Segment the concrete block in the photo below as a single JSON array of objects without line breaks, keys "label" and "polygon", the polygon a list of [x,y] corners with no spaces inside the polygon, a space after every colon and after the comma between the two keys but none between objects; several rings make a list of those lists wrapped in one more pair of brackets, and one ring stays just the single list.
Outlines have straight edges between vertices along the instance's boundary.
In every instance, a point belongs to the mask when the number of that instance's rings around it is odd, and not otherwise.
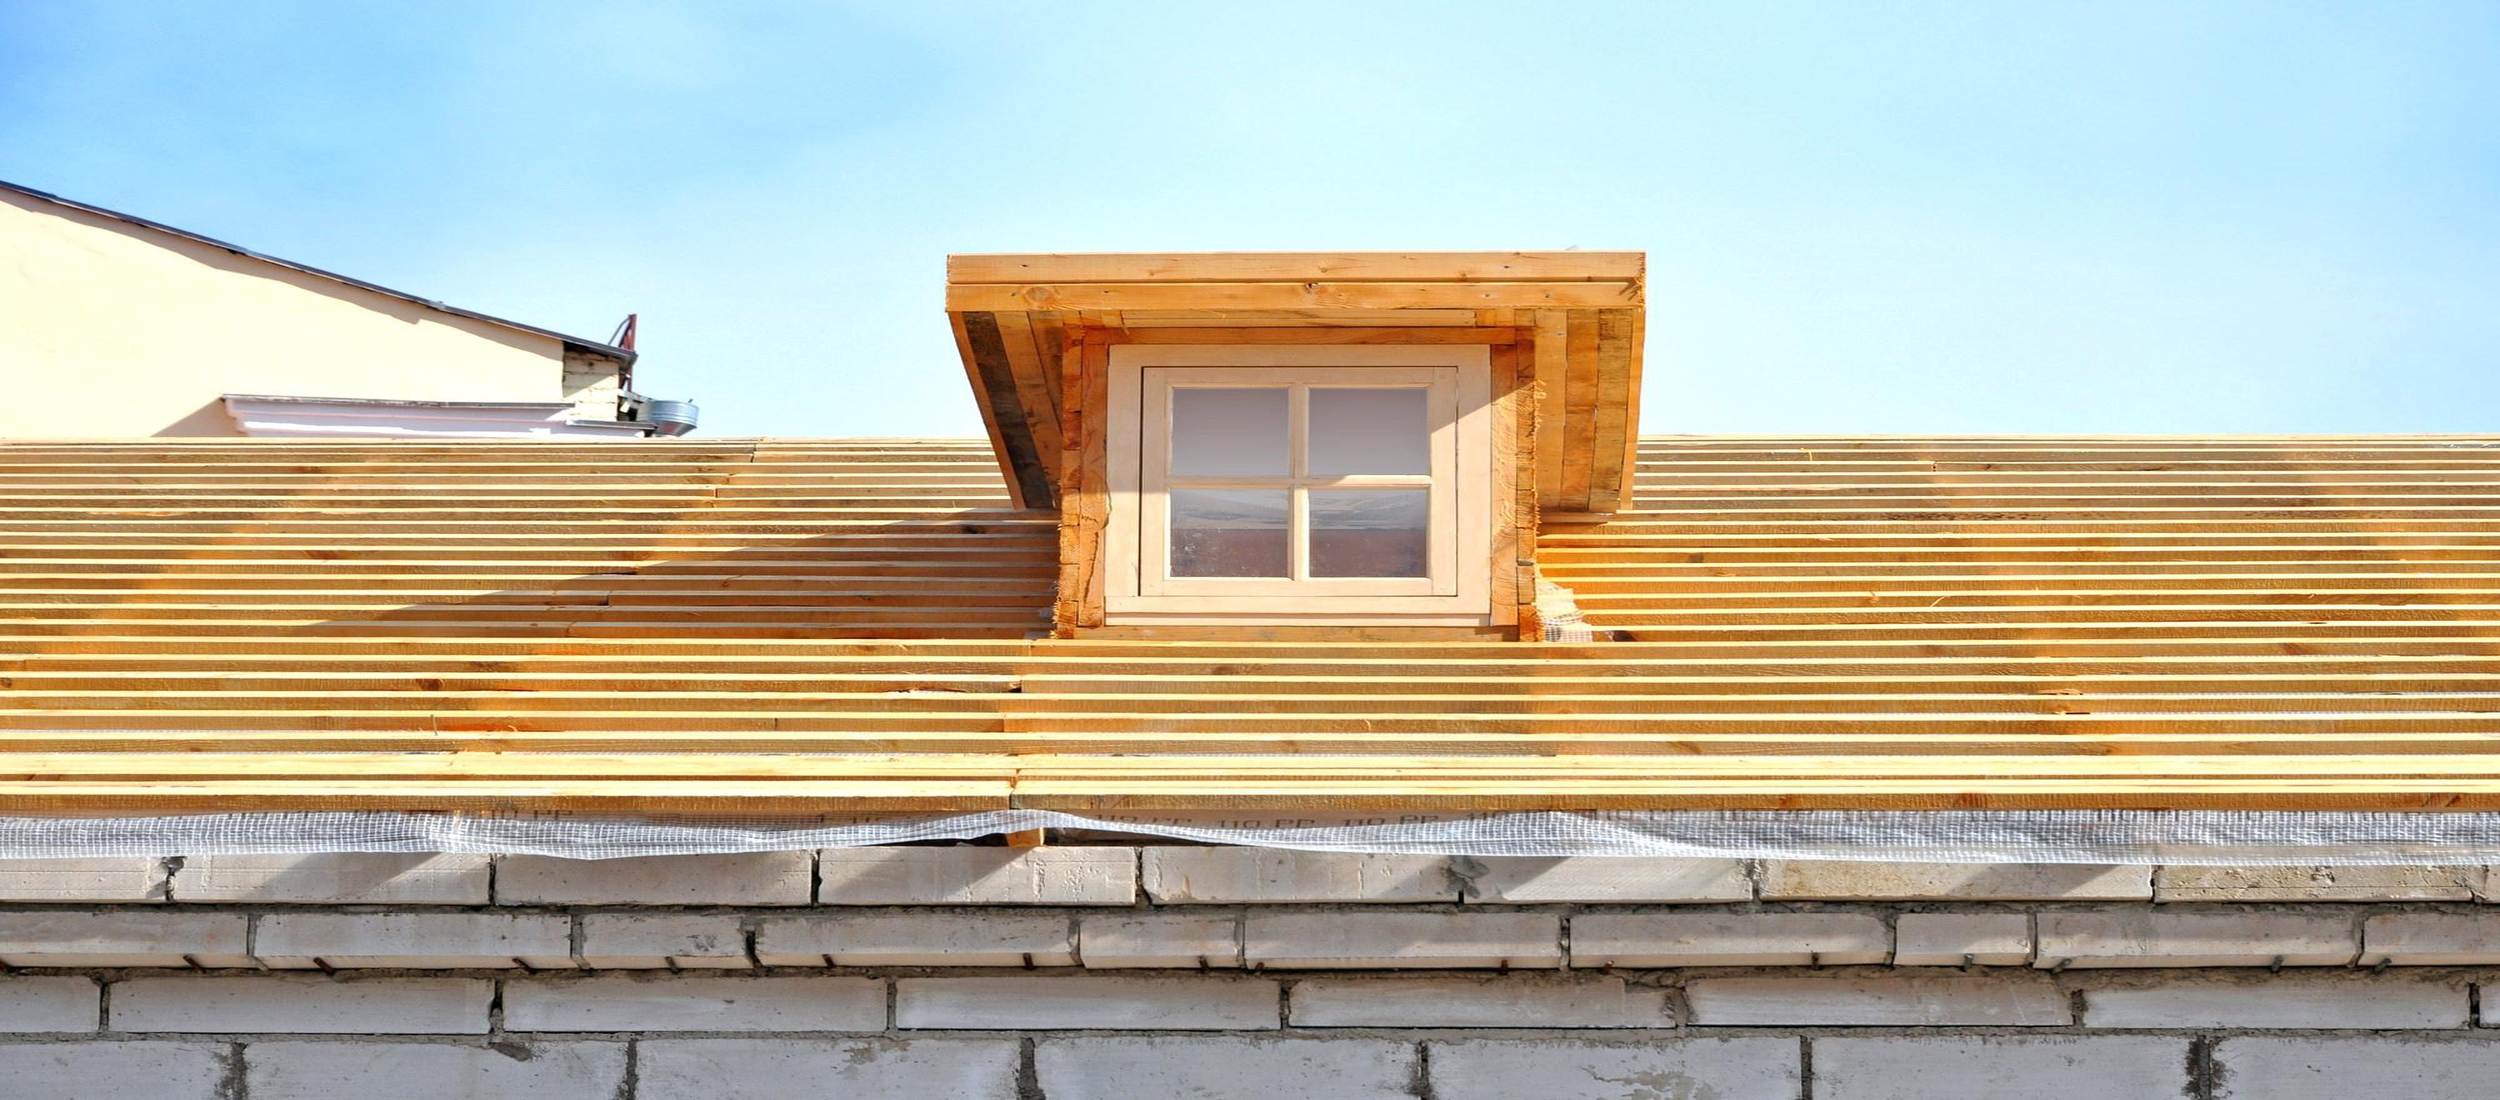
[{"label": "concrete block", "polygon": [[2022,913],[1905,913],[1895,917],[1895,966],[2025,965],[2031,961],[2033,944],[2030,915]]},{"label": "concrete block", "polygon": [[1410,1100],[1419,1060],[1414,1043],[1364,1039],[1208,1037],[1137,1037],[1045,1038],[1036,1043],[1035,1058],[1040,1093],[1054,1100],[1137,1100],[1148,1097],[1186,1097],[1190,1100],[1277,1100],[1282,1097],[1324,1097],[1328,1100]]},{"label": "concrete block", "polygon": [[1453,860],[1453,869],[1464,882],[1468,902],[1502,904],[1575,903],[1700,903],[1751,900],[1754,887],[1744,860],[1643,857],[1561,857],[1489,856]]},{"label": "concrete block", "polygon": [[1801,1094],[1799,1039],[1743,1037],[1612,1042],[1575,1039],[1473,1039],[1429,1042],[1431,1094],[1439,1100],[1794,1100]]},{"label": "concrete block", "polygon": [[114,983],[108,1021],[110,1029],[134,1032],[230,1033],[477,1034],[488,1031],[488,1007],[494,993],[492,980],[464,978],[397,978],[343,981],[312,976],[182,976],[133,978]]},{"label": "concrete block", "polygon": [[0,1033],[73,1033],[98,1031],[100,1018],[100,991],[96,980],[81,976],[0,977]]},{"label": "concrete block", "polygon": [[763,977],[698,977],[605,975],[504,983],[504,1028],[514,1031],[591,1032],[683,1031],[836,1031],[883,1032],[887,1023],[886,985],[883,979],[827,976]]},{"label": "concrete block", "polygon": [[5,1082],[7,1095],[32,1100],[230,1100],[226,1081],[233,1049],[223,1044],[142,1041],[0,1042],[0,1082]]},{"label": "concrete block", "polygon": [[1081,919],[1079,931],[1079,953],[1084,966],[1096,969],[1151,967],[1214,967],[1237,968],[1243,965],[1240,916],[1198,916],[1181,913],[1161,913],[1133,916],[1090,913]]},{"label": "concrete block", "polygon": [[2152,898],[2152,868],[2145,865],[1952,863],[1829,860],[1767,860],[1760,867],[1760,893],[1764,899],[1791,900],[1929,901],[2144,900]]},{"label": "concrete block", "polygon": [[252,965],[247,949],[247,918],[241,913],[128,910],[86,911],[32,910],[0,913],[0,962],[13,967],[117,967],[186,966],[186,957],[208,967],[238,967]]},{"label": "concrete block", "polygon": [[1132,905],[1137,899],[1137,852],[1125,847],[1054,847],[1024,848],[955,846],[947,847],[878,847],[824,850],[820,855],[819,903],[829,905]]},{"label": "concrete block", "polygon": [[1459,897],[1448,857],[1436,856],[1304,851],[1243,847],[1151,846],[1143,849],[1144,886],[1151,899],[1160,904],[1331,902],[1453,902]]},{"label": "concrete block", "polygon": [[1667,913],[1663,914],[1578,914],[1571,919],[1572,966],[1582,968],[1605,966],[1652,967],[1772,965],[1847,965],[1885,962],[1891,955],[1891,934],[1880,919],[1872,915],[1839,913],[1765,913],[1759,914]]},{"label": "concrete block", "polygon": [[489,1045],[291,1040],[253,1043],[245,1048],[245,1094],[257,1100],[441,1100],[455,1096],[463,1100],[611,1100],[625,1094],[628,1056],[624,1042],[499,1042]]},{"label": "concrete block", "polygon": [[408,968],[431,969],[504,968],[562,969],[571,967],[571,920],[563,915],[477,912],[365,913],[289,912],[262,916],[254,938],[254,951],[269,967],[281,969],[352,968]]},{"label": "concrete block", "polygon": [[971,913],[865,914],[767,919],[757,932],[758,955],[766,965],[823,965],[828,955],[837,966],[1067,966],[1076,963],[1074,919],[1065,913]]},{"label": "concrete block", "polygon": [[2187,913],[2135,909],[2094,912],[2043,912],[2037,918],[2039,940],[2034,965],[2045,968],[2247,966],[2320,966],[2348,965],[2360,951],[2354,923],[2349,917],[2259,913]]},{"label": "concrete block", "polygon": [[172,877],[173,897],[185,903],[384,904],[483,905],[489,901],[490,859],[486,855],[458,853],[330,853],[326,854],[220,855],[189,857]]},{"label": "concrete block", "polygon": [[582,964],[599,969],[658,969],[672,967],[710,969],[748,969],[753,965],[746,953],[746,941],[737,916],[727,914],[657,913],[587,913],[580,916]]},{"label": "concrete block", "polygon": [[939,1100],[1018,1100],[1019,1039],[853,1039],[831,1040],[706,1038],[645,1040],[638,1043],[636,1100],[827,1100],[831,1098],[924,1098]]},{"label": "concrete block", "polygon": [[577,860],[538,856],[502,856],[496,868],[495,902],[508,905],[577,904],[793,906],[811,903],[815,862],[808,851],[656,856],[598,860]]},{"label": "concrete block", "polygon": [[1245,960],[1253,967],[1292,969],[1425,969],[1474,968],[1555,969],[1562,966],[1560,918],[1554,914],[1374,912],[1350,913],[1266,913],[1251,911],[1244,919]]},{"label": "concrete block", "polygon": [[2397,965],[2487,965],[2500,963],[2500,910],[2457,913],[2437,912],[2390,913],[2371,916],[2363,924],[2363,948],[2360,961],[2367,966],[2385,962]]},{"label": "concrete block", "polygon": [[1087,975],[1011,975],[990,977],[906,978],[896,980],[895,1027],[906,1028],[989,1030],[1051,1029],[1266,1030],[1280,1026],[1278,984],[1272,981],[1231,976],[1146,977]]},{"label": "concrete block", "polygon": [[2160,868],[2155,877],[2155,900],[2165,902],[2353,902],[2473,900],[2484,873],[2480,866],[2167,866]]},{"label": "concrete block", "polygon": [[63,903],[161,903],[167,901],[167,861],[161,857],[109,857],[0,859],[0,902]]},{"label": "concrete block", "polygon": [[2065,996],[2046,975],[2016,971],[1985,974],[1932,974],[1861,976],[1733,977],[1692,979],[1684,985],[1694,1024],[1702,1026],[2068,1026],[2074,1019]]},{"label": "concrete block", "polygon": [[2078,1097],[2163,1098],[2190,1096],[2188,1072],[2189,1040],[2183,1037],[2117,1036],[1922,1037],[1924,1036],[1817,1038],[1813,1041],[1814,1100],[2074,1100]]},{"label": "concrete block", "polygon": [[2461,1040],[2420,1037],[2249,1036],[2225,1038],[2216,1043],[2213,1056],[2219,1080],[2214,1100],[2349,1100],[2359,1094],[2394,1100],[2476,1100],[2493,1095],[2494,1081],[2500,1078],[2500,1045],[2486,1036],[2468,1036]]},{"label": "concrete block", "polygon": [[2154,984],[2117,984],[2085,990],[2083,1024],[2094,1028],[2267,1028],[2381,1030],[2467,1027],[2470,1014],[2470,989],[2463,981],[2427,981],[2403,977],[2335,974],[2274,976],[2259,980],[2181,978]]},{"label": "concrete block", "polygon": [[1662,989],[1629,987],[1616,977],[1563,978],[1530,974],[1479,978],[1314,978],[1296,982],[1288,992],[1288,1020],[1297,1027],[1623,1028],[1661,1028],[1675,1025]]}]

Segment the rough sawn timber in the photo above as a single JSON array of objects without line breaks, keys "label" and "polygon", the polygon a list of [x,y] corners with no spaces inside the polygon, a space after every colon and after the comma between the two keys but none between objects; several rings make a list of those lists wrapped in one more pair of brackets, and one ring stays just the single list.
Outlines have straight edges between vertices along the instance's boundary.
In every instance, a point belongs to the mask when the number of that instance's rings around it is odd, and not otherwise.
[{"label": "rough sawn timber", "polygon": [[1632,494],[1610,521],[1548,520],[1533,556],[1617,642],[1049,641],[1053,586],[1062,566],[1056,518],[1013,509],[985,440],[574,443],[166,440],[0,443],[0,761],[0,812],[304,808],[917,812],[1013,806],[1091,810],[1225,808],[2127,807],[2427,810],[2500,807],[2500,439],[2487,437],[1646,438],[1635,452]]}]

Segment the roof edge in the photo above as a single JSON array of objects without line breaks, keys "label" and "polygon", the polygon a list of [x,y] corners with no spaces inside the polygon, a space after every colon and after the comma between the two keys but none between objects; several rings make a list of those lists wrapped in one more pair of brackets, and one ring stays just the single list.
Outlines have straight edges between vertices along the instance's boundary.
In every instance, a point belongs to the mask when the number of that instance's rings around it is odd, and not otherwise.
[{"label": "roof edge", "polygon": [[0,190],[208,245],[244,257],[326,279],[355,288],[420,305],[431,310],[559,341],[568,349],[617,358],[630,365],[639,357],[636,351],[468,309],[313,266],[265,254],[220,239],[0,179]]}]

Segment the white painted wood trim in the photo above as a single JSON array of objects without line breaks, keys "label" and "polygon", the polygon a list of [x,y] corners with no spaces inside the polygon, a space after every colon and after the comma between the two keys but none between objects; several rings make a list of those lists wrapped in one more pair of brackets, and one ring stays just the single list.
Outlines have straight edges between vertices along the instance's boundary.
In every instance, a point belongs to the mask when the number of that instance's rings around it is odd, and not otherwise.
[{"label": "white painted wood trim", "polygon": [[[1107,623],[1190,620],[1266,625],[1342,621],[1335,616],[1362,615],[1367,622],[1468,623],[1489,621],[1493,451],[1489,348],[1473,345],[1266,346],[1121,345],[1110,348],[1109,413],[1106,435],[1109,494],[1105,550]],[[1434,385],[1433,538],[1427,579],[1320,578],[1295,580],[1164,578],[1144,566],[1165,554],[1166,514],[1160,461],[1168,452],[1168,387],[1151,384],[1148,369],[1170,367],[1208,371],[1205,381],[1264,383],[1284,372],[1303,387],[1340,380],[1324,372],[1345,367],[1345,384],[1364,385],[1363,373],[1401,368],[1435,368],[1405,377]],[[1330,486],[1401,487],[1421,485],[1423,478],[1391,477],[1329,479]],[[1297,433],[1289,479],[1299,476],[1303,450]]]}]

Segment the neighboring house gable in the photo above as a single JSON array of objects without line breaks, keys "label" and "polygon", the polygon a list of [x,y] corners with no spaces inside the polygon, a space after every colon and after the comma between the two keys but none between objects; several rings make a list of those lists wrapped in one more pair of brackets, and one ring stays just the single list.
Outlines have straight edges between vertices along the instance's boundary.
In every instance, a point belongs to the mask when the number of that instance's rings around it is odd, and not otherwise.
[{"label": "neighboring house gable", "polygon": [[11,400],[0,404],[0,438],[239,435],[238,421],[221,399],[226,394],[264,394],[377,401],[563,403],[583,418],[612,420],[634,356],[630,351],[464,310],[260,254],[195,234],[38,192],[0,183],[0,363],[6,364]]}]

